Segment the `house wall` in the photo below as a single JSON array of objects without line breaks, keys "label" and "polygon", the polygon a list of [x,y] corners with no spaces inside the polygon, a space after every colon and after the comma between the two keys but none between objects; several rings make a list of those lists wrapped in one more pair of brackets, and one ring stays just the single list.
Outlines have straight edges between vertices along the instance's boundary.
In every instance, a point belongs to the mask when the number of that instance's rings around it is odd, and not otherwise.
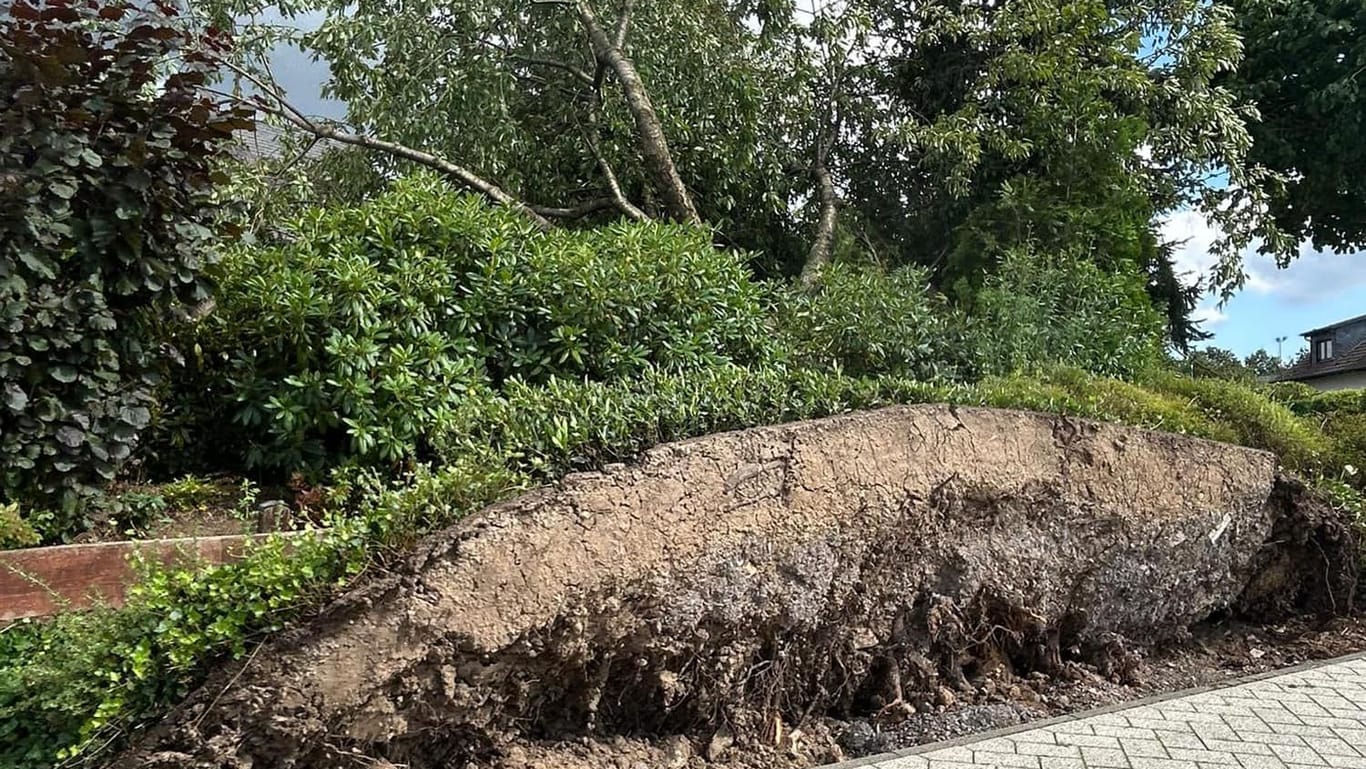
[{"label": "house wall", "polygon": [[1304,380],[1304,383],[1320,391],[1332,391],[1352,389],[1366,389],[1366,371],[1352,371]]}]

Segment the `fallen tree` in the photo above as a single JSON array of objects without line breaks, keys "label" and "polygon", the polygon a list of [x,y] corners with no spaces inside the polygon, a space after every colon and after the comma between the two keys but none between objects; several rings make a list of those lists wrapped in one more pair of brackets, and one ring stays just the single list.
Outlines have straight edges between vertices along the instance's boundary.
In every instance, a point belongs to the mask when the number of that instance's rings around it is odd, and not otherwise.
[{"label": "fallen tree", "polygon": [[1175,639],[1213,612],[1343,611],[1351,605],[1357,574],[1355,537],[1337,515],[1279,472],[1276,457],[1264,452],[1081,420],[1017,412],[924,405],[712,436],[653,449],[640,464],[582,475],[492,508],[428,540],[396,571],[347,596],[321,615],[261,648],[240,668],[221,671],[114,765],[131,767],[344,766],[390,761],[412,767],[520,765],[526,747],[585,737],[682,735],[698,744],[778,745],[798,760],[820,760],[819,744],[796,745],[790,736],[813,716],[905,708],[995,670],[1057,674],[1067,659],[1086,657],[1122,668],[1126,646]]}]

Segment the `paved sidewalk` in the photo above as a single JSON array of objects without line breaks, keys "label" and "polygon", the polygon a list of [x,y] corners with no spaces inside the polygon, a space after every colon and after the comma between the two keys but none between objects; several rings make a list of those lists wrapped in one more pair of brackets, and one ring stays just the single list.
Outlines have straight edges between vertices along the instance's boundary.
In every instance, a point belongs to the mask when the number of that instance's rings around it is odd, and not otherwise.
[{"label": "paved sidewalk", "polygon": [[1366,656],[1358,655],[1265,676],[1232,686],[1190,693],[1053,720],[1046,723],[839,764],[837,769],[981,769],[985,767],[1036,769],[1283,769],[1303,767],[1334,767],[1366,769]]}]

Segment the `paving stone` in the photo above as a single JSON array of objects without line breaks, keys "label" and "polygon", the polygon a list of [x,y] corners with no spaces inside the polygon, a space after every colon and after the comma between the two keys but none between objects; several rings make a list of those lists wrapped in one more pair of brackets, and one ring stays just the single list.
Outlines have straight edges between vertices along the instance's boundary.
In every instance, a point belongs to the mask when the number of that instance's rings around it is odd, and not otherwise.
[{"label": "paving stone", "polygon": [[988,751],[973,750],[973,764],[978,766],[1009,767],[1023,769],[1042,769],[1040,757],[1013,753],[1000,753]]},{"label": "paving stone", "polygon": [[1082,747],[1099,747],[1117,749],[1121,748],[1119,738],[1111,736],[1060,733],[1056,735],[1059,745],[1066,745]]},{"label": "paving stone", "polygon": [[1226,715],[1223,719],[1226,725],[1236,731],[1244,731],[1269,732],[1273,731],[1269,725],[1254,715],[1242,716]]},{"label": "paving stone", "polygon": [[1118,738],[1122,748],[1129,757],[1150,757],[1165,758],[1170,757],[1161,735],[1158,740]]},{"label": "paving stone", "polygon": [[1038,742],[1023,742],[1018,740],[1021,735],[1016,735],[1016,751],[1021,754],[1040,756],[1063,757],[1079,757],[1079,748],[1074,746],[1053,744]]},{"label": "paving stone", "polygon": [[1132,727],[1123,727],[1107,725],[1097,725],[1094,727],[1096,734],[1105,736],[1126,737],[1154,740],[1158,740],[1158,734],[1155,730]]},{"label": "paving stone", "polygon": [[1277,757],[1273,755],[1238,755],[1238,759],[1243,769],[1287,769],[1287,765]]},{"label": "paving stone", "polygon": [[1269,724],[1271,731],[1283,734],[1293,734],[1305,737],[1328,738],[1336,738],[1336,734],[1330,727],[1301,724],[1282,724],[1274,723]]},{"label": "paving stone", "polygon": [[973,750],[967,745],[942,749],[928,756],[932,760],[955,761],[969,763],[973,762]]},{"label": "paving stone", "polygon": [[1301,746],[1306,744],[1305,739],[1298,735],[1264,732],[1238,732],[1238,738],[1245,742],[1262,744],[1266,745]]},{"label": "paving stone", "polygon": [[1269,745],[1262,743],[1257,743],[1234,740],[1205,740],[1204,747],[1209,750],[1220,751],[1236,755],[1244,754],[1255,755],[1274,755]]},{"label": "paving stone", "polygon": [[1081,752],[1081,757],[1088,769],[1132,769],[1128,758],[1122,750],[1082,747]]},{"label": "paving stone", "polygon": [[1309,766],[1328,766],[1326,760],[1310,746],[1294,746],[1274,745],[1270,747],[1277,757],[1289,764]]},{"label": "paving stone", "polygon": [[1025,742],[1046,743],[1057,744],[1057,739],[1053,730],[1047,730],[1042,729],[1027,731],[1012,735],[1017,742]]},{"label": "paving stone", "polygon": [[1009,738],[996,738],[973,742],[969,747],[974,753],[978,751],[984,751],[998,753],[1016,753],[1015,743]]},{"label": "paving stone", "polygon": [[1208,750],[1204,750],[1177,748],[1172,748],[1169,752],[1170,758],[1178,760],[1191,761],[1204,764],[1239,766],[1239,762],[1235,754]]},{"label": "paving stone", "polygon": [[1202,740],[1196,735],[1170,732],[1160,734],[1160,740],[1163,745],[1169,749],[1174,748],[1207,749],[1207,742]]},{"label": "paving stone", "polygon": [[1358,746],[1366,747],[1366,724],[1361,728],[1347,728],[1336,726],[1332,727],[1337,736],[1350,744]]},{"label": "paving stone", "polygon": [[931,748],[905,758],[890,756],[863,763],[859,769],[1153,769],[1366,769],[1366,658],[1356,658],[1186,697],[1068,720],[949,747]]},{"label": "paving stone", "polygon": [[1148,757],[1131,757],[1130,761],[1133,769],[1199,769],[1198,765],[1193,761],[1186,761],[1171,759],[1167,759]]},{"label": "paving stone", "polygon": [[1232,728],[1226,725],[1216,724],[1199,724],[1192,727],[1193,733],[1201,739],[1206,740],[1214,739],[1235,740],[1239,739],[1239,732]]}]

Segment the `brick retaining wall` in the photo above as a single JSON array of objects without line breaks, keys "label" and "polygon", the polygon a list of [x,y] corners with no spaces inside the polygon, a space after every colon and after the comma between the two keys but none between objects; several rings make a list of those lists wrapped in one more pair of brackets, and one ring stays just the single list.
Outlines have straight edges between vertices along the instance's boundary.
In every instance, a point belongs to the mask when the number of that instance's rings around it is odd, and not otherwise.
[{"label": "brick retaining wall", "polygon": [[35,548],[0,552],[0,621],[50,615],[68,608],[83,608],[100,603],[115,606],[122,605],[126,588],[135,576],[130,559],[135,553],[167,563],[200,561],[205,564],[220,564],[240,559],[247,541],[262,539],[268,535],[231,535],[213,537],[101,543]]}]

